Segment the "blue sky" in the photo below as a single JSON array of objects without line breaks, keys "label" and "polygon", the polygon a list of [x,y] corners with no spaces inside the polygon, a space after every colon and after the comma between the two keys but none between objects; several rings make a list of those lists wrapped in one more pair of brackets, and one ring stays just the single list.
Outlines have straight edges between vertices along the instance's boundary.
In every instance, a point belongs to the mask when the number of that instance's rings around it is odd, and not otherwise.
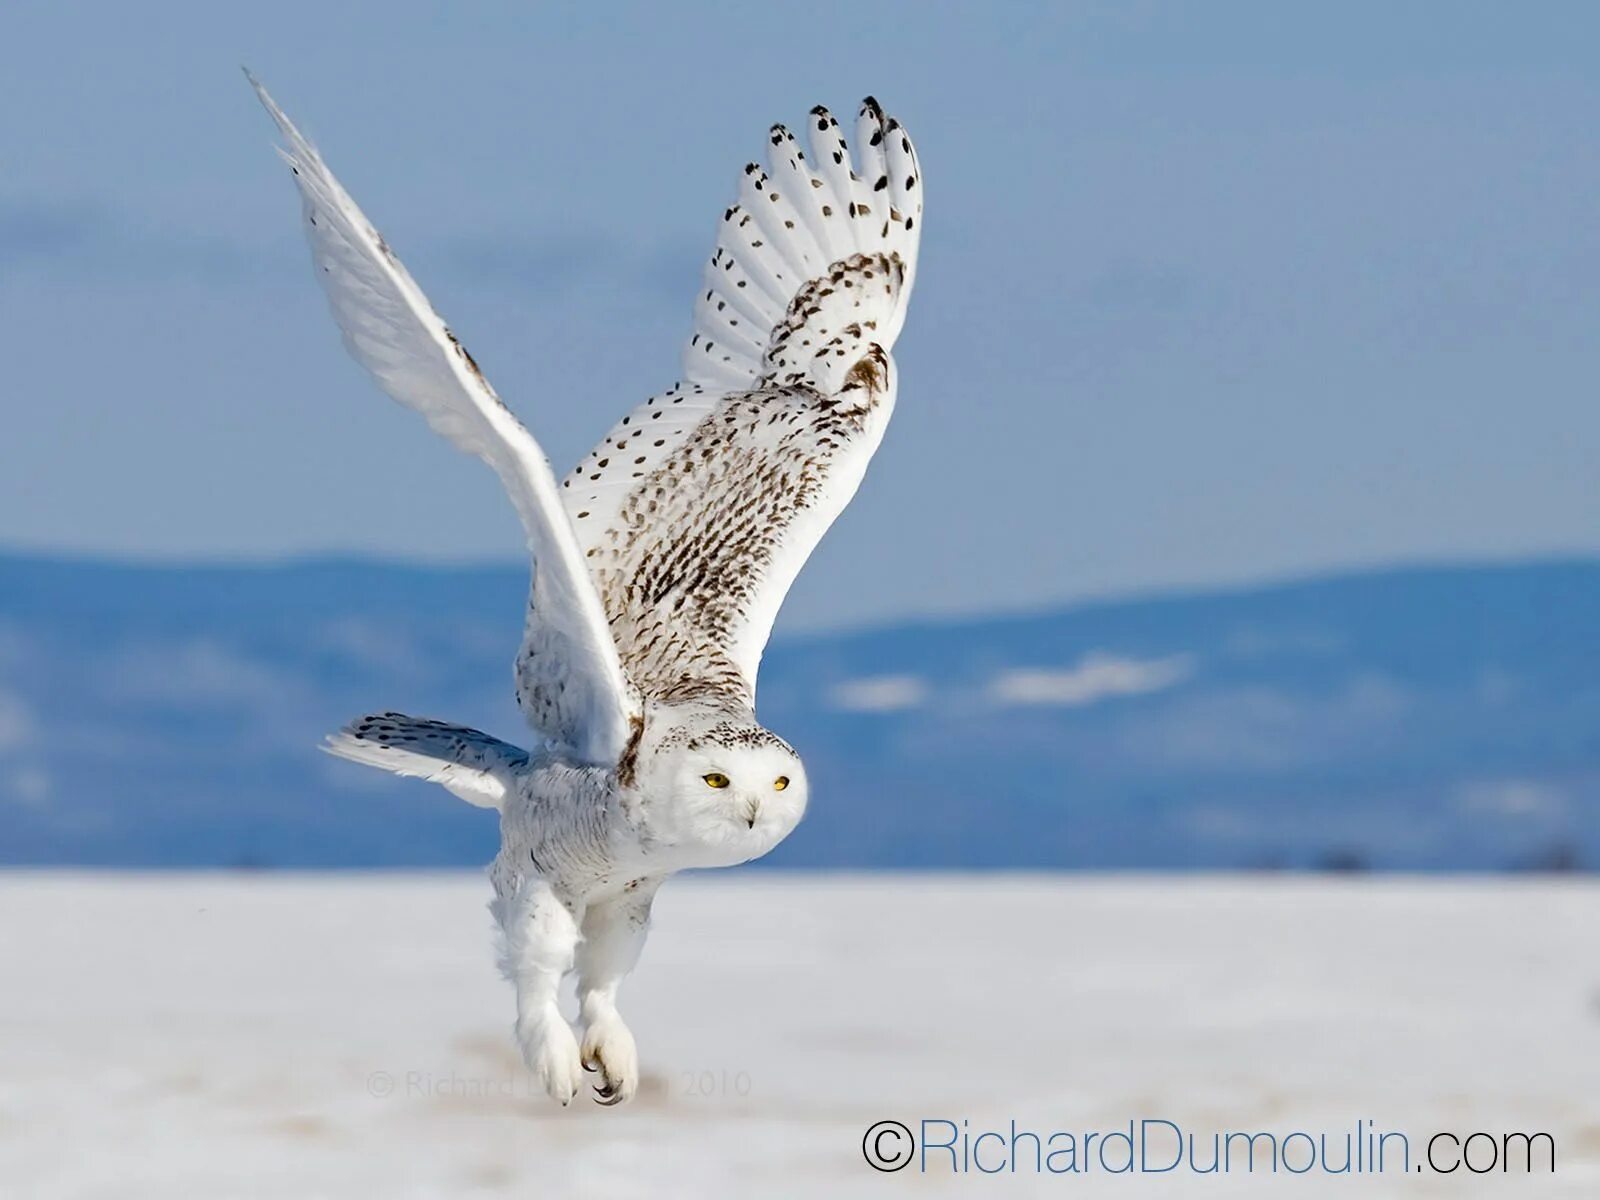
[{"label": "blue sky", "polygon": [[1600,10],[1585,5],[1235,4],[669,6],[196,4],[66,6],[21,3],[0,17],[0,315],[8,384],[0,458],[0,546],[167,557],[234,557],[332,551],[453,559],[515,556],[520,532],[492,477],[380,397],[343,355],[300,246],[296,203],[238,65],[250,64],[311,135],[562,470],[632,404],[670,384],[712,227],[769,123],[877,93],[916,135],[928,190],[923,265],[900,359],[901,408],[867,483],[794,590],[787,628],[902,615],[1020,607],[1133,589],[1235,581],[1382,561],[1600,550],[1595,461],[1600,445]]}]

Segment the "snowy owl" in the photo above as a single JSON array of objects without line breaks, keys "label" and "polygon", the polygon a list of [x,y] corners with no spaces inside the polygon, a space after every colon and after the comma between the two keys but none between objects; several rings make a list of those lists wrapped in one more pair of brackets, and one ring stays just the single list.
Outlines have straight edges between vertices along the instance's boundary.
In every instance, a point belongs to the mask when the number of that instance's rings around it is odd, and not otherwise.
[{"label": "snowy owl", "polygon": [[[389,395],[497,472],[524,524],[533,570],[523,640],[514,665],[516,698],[535,734],[527,751],[470,728],[388,712],[359,718],[327,741],[331,753],[396,773],[435,781],[470,803],[499,810],[502,846],[490,870],[505,973],[516,992],[515,1035],[527,1064],[553,1098],[568,1104],[595,1072],[595,1099],[607,1105],[629,1100],[640,1082],[635,1043],[616,1006],[619,987],[642,951],[654,893],[677,870],[735,865],[767,854],[795,828],[807,807],[807,775],[795,750],[755,720],[757,666],[781,602],[807,557],[855,492],[894,409],[897,378],[890,352],[904,320],[921,232],[922,183],[912,142],[870,97],[858,113],[853,156],[837,120],[820,106],[808,118],[809,154],[782,124],[770,128],[765,165],[746,165],[703,278],[678,383],[634,409],[558,484],[543,453],[311,145],[252,77],[286,144],[280,148],[298,187],[315,269],[349,350]],[[567,974],[576,974],[579,1032],[562,1017],[557,992]]]}]

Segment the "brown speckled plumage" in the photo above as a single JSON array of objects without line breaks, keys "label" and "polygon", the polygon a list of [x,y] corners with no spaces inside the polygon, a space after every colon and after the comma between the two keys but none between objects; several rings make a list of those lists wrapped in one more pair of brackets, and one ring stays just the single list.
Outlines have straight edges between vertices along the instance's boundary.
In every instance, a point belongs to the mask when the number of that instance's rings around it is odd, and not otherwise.
[{"label": "brown speckled plumage", "polygon": [[744,625],[757,610],[756,595],[800,516],[823,502],[834,470],[875,426],[881,392],[863,387],[838,400],[808,387],[772,388],[725,396],[662,462],[637,482],[605,525],[580,530],[626,672],[647,698],[671,702],[717,697],[751,705],[754,681],[733,653]]}]

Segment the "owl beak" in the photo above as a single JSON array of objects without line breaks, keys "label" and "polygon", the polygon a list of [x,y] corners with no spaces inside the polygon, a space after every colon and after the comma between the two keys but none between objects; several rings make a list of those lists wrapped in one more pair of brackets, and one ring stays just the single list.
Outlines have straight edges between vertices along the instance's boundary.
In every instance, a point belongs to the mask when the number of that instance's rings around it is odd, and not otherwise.
[{"label": "owl beak", "polygon": [[747,802],[747,824],[749,828],[753,829],[758,816],[760,803],[758,799],[752,799]]}]

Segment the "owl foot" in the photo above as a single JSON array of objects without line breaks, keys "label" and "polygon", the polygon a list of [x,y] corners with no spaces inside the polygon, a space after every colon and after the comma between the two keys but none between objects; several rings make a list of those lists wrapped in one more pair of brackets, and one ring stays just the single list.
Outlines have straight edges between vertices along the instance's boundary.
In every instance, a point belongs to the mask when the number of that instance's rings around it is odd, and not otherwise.
[{"label": "owl foot", "polygon": [[600,1074],[600,1081],[595,1087],[595,1102],[608,1107],[629,1101],[637,1091],[639,1079],[637,1051],[633,1036],[619,1016],[611,1013],[590,1024],[583,1039],[581,1058],[584,1069]]},{"label": "owl foot", "polygon": [[516,1024],[516,1034],[525,1062],[548,1094],[565,1107],[583,1087],[583,1069],[577,1042],[572,1031],[557,1012],[546,1017],[520,1020]]}]

